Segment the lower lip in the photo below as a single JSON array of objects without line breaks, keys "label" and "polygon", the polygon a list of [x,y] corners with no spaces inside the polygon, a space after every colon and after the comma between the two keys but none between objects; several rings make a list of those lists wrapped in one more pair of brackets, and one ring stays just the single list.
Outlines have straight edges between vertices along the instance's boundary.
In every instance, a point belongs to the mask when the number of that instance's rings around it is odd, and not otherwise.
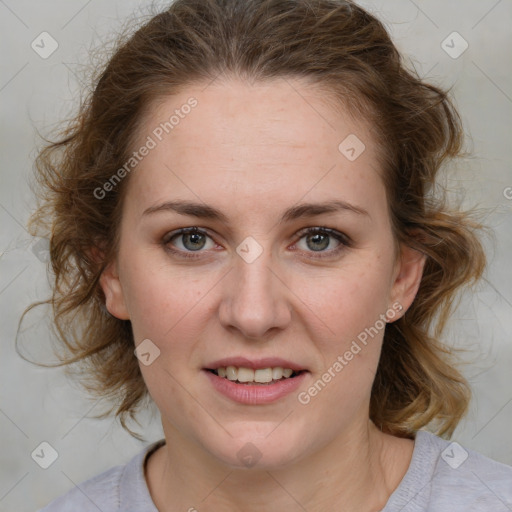
[{"label": "lower lip", "polygon": [[272,384],[253,385],[249,384],[242,384],[231,381],[224,377],[220,377],[212,372],[207,370],[203,370],[206,374],[215,389],[222,394],[239,403],[253,405],[272,403],[297,390],[306,377],[307,372],[303,372],[295,377],[281,380]]}]

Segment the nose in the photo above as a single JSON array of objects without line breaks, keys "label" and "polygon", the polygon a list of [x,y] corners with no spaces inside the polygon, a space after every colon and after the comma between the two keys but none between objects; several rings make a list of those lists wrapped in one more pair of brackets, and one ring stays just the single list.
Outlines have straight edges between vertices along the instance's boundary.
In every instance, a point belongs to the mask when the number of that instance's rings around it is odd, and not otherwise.
[{"label": "nose", "polygon": [[258,340],[265,339],[270,331],[284,329],[289,323],[291,319],[291,306],[288,299],[291,293],[284,280],[272,266],[272,259],[269,251],[265,250],[256,260],[249,263],[239,256],[235,255],[232,269],[226,277],[227,281],[224,285],[223,295],[219,311],[220,322],[226,329],[236,329],[247,339]]}]

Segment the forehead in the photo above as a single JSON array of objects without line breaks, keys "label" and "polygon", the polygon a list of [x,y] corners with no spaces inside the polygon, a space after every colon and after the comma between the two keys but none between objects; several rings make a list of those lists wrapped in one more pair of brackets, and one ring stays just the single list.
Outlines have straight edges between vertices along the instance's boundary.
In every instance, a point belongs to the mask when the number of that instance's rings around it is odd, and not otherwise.
[{"label": "forehead", "polygon": [[209,148],[219,148],[219,144],[239,147],[265,144],[269,147],[285,145],[308,149],[314,146],[324,149],[328,147],[336,149],[339,137],[350,129],[358,132],[362,138],[369,139],[367,122],[359,116],[354,116],[323,87],[300,78],[283,78],[253,83],[239,79],[223,79],[218,79],[211,83],[190,85],[176,94],[160,97],[149,104],[138,129],[138,142],[143,142],[145,135],[152,134],[159,140],[171,134],[175,144],[174,151],[194,144]]},{"label": "forehead", "polygon": [[228,80],[192,85],[171,96],[163,97],[153,103],[141,121],[134,150],[151,140],[153,148],[144,156],[131,176],[129,189],[137,191],[137,197],[146,207],[159,200],[168,200],[170,195],[209,199],[220,207],[223,196],[249,198],[256,194],[267,194],[268,199],[288,200],[293,203],[308,194],[308,201],[334,190],[340,195],[368,195],[382,195],[376,148],[367,121],[354,117],[318,88],[301,80],[288,78],[251,84],[240,80]]}]

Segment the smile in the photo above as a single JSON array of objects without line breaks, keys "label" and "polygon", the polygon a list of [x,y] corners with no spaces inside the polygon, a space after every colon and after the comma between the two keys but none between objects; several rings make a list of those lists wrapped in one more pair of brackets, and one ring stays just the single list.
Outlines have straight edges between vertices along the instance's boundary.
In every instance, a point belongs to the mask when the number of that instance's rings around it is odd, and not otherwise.
[{"label": "smile", "polygon": [[208,385],[214,390],[216,395],[241,404],[254,405],[262,405],[272,403],[298,392],[299,387],[310,373],[304,364],[288,359],[277,357],[251,358],[240,356],[230,356],[211,362],[203,367],[202,372],[208,379]]},{"label": "smile", "polygon": [[273,384],[282,380],[292,378],[296,376],[300,373],[288,368],[274,367],[255,369],[244,367],[226,366],[228,367],[220,367],[215,370],[209,370],[220,377],[239,383],[253,383],[266,385]]}]

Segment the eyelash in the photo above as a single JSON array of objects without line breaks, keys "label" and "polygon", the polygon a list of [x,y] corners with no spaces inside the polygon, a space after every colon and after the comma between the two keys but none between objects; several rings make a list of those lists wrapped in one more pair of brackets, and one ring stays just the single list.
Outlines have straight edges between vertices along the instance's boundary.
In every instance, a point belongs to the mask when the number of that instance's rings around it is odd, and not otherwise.
[{"label": "eyelash", "polygon": [[[318,251],[317,255],[311,257],[318,259],[328,258],[337,255],[345,249],[352,246],[352,240],[346,235],[330,228],[320,227],[309,227],[298,232],[299,237],[297,242],[308,235],[321,234],[326,234],[336,239],[340,244],[336,249],[324,252]],[[170,247],[170,242],[181,235],[188,234],[200,234],[211,238],[208,233],[196,227],[185,228],[166,234],[162,240],[162,244],[167,251],[182,258],[193,259],[197,259],[201,256],[194,254],[194,251],[187,251],[177,250]],[[197,253],[204,252],[199,250]],[[316,251],[307,251],[314,253]]]}]

